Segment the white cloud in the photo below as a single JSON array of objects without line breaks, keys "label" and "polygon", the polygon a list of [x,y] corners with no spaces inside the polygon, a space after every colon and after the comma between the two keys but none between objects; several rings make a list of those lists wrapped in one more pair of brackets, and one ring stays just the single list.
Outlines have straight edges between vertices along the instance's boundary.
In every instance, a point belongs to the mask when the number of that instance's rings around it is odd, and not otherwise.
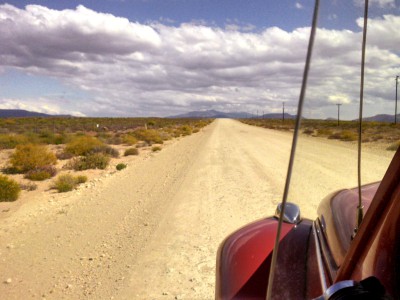
[{"label": "white cloud", "polygon": [[336,104],[350,104],[351,102],[351,101],[347,95],[341,94],[335,94],[333,95],[329,95],[329,102]]},{"label": "white cloud", "polygon": [[[170,115],[189,110],[208,109],[277,110],[285,100],[288,112],[294,113],[299,91],[309,33],[309,28],[299,28],[290,33],[274,26],[258,33],[248,32],[242,28],[247,25],[232,21],[227,28],[219,28],[201,23],[186,23],[177,27],[160,24],[140,24],[108,14],[98,13],[81,6],[73,10],[53,10],[37,5],[31,5],[22,10],[6,4],[0,6],[0,68],[11,68],[34,75],[56,78],[65,85],[87,91],[85,101],[71,99],[67,106],[55,99],[47,98],[41,102],[39,106],[57,110],[61,113],[78,112],[88,115],[112,115],[116,116],[133,115]],[[313,104],[324,113],[323,108],[332,106],[329,95],[347,95],[349,104],[357,99],[359,75],[359,52],[361,37],[360,32],[327,30],[322,28],[318,33],[307,95]],[[377,106],[388,101],[391,95],[390,85],[386,82],[399,68],[398,46],[400,42],[400,34],[392,28],[399,28],[400,17],[388,15],[383,18],[370,21],[369,51],[367,57],[369,66],[368,75],[375,78],[368,86],[367,97],[375,97]],[[19,104],[9,101],[7,105],[32,104],[30,99],[19,99]]]},{"label": "white cloud", "polygon": [[[391,8],[396,7],[395,0],[369,0],[369,5],[372,6],[377,6],[381,8]],[[365,0],[353,0],[356,6],[363,7],[365,4]]]},{"label": "white cloud", "polygon": [[297,9],[303,9],[303,5],[301,3],[297,2],[296,1],[295,6]]}]

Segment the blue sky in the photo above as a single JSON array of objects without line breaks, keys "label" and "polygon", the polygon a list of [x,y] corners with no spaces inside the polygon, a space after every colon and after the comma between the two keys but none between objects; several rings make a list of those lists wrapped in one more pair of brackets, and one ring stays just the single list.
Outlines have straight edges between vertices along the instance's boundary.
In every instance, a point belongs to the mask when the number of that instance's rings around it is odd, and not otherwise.
[{"label": "blue sky", "polygon": [[[242,1],[236,0],[114,0],[70,1],[9,1],[0,5],[0,74],[0,108],[18,108],[53,113],[93,116],[166,116],[194,110],[215,109],[226,111],[256,111],[275,112],[281,110],[282,102],[286,102],[287,111],[295,113],[314,1],[298,0],[265,1],[257,0]],[[343,117],[351,119],[356,115],[357,77],[359,73],[360,18],[363,12],[360,0],[321,1],[319,27],[308,95],[308,116],[321,118],[334,116],[337,102],[343,102]],[[390,113],[393,98],[392,79],[399,71],[400,36],[396,28],[400,27],[398,0],[370,0],[370,79],[366,110],[367,114]]]}]

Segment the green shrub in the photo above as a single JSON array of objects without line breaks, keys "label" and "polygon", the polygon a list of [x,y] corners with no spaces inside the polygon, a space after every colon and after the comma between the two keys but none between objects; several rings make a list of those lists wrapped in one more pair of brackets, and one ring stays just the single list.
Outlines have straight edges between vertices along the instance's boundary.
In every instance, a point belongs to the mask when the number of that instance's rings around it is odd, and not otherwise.
[{"label": "green shrub", "polygon": [[72,154],[76,156],[86,155],[90,153],[94,149],[103,145],[103,142],[102,142],[98,139],[94,137],[88,136],[78,136],[74,138],[73,138],[71,142],[70,142],[66,145],[65,152],[68,153]]},{"label": "green shrub", "polygon": [[86,156],[75,158],[69,163],[68,167],[69,167],[77,171],[91,169],[104,169],[108,166],[110,159],[108,156],[101,153],[93,153],[95,154],[90,154]]},{"label": "green shrub", "polygon": [[160,146],[155,146],[153,147],[152,148],[153,153],[154,152],[159,151],[162,149]]},{"label": "green shrub", "polygon": [[17,182],[12,179],[8,178],[7,176],[1,175],[0,176],[0,202],[11,202],[17,200],[21,189]]},{"label": "green shrub", "polygon": [[69,174],[63,174],[65,175],[60,175],[55,181],[52,187],[52,188],[57,190],[59,193],[71,191],[77,186],[77,181],[75,177]]},{"label": "green shrub", "polygon": [[45,166],[43,167],[39,167],[34,169],[27,172],[24,177],[31,180],[36,181],[42,181],[50,178],[55,176],[57,172],[56,168],[52,166]]},{"label": "green shrub", "polygon": [[139,150],[136,148],[129,148],[125,150],[124,155],[124,156],[137,155],[139,154]]},{"label": "green shrub", "polygon": [[24,145],[18,145],[15,151],[12,155],[10,160],[11,166],[20,172],[24,173],[34,169],[54,165],[57,160],[56,156],[43,145],[29,144]]},{"label": "green shrub", "polygon": [[116,165],[116,169],[119,171],[126,168],[127,166],[127,165],[123,163],[120,163]]},{"label": "green shrub", "polygon": [[394,143],[387,147],[386,150],[391,151],[395,151],[399,148],[400,144],[400,141],[398,141]]}]

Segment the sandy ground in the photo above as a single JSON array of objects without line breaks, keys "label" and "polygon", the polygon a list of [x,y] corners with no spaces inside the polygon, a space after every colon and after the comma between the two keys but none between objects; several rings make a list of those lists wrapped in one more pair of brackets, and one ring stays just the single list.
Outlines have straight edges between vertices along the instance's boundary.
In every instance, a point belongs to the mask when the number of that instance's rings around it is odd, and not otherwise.
[{"label": "sandy ground", "polygon": [[[11,213],[7,209],[6,204],[2,204],[3,216],[0,220],[0,299],[9,299],[210,299],[214,298],[215,258],[218,246],[225,236],[240,226],[273,213],[277,203],[281,201],[292,135],[288,132],[281,132],[248,126],[232,120],[217,120],[200,132],[165,146],[161,152],[137,157],[122,172],[106,173],[95,177],[75,191],[63,194],[44,192],[35,194],[31,201],[26,201]],[[295,165],[290,200],[300,205],[304,217],[315,218],[318,202],[332,190],[356,186],[356,146],[352,144],[302,136]],[[363,166],[365,183],[381,179],[393,153],[375,149],[365,149]]]}]

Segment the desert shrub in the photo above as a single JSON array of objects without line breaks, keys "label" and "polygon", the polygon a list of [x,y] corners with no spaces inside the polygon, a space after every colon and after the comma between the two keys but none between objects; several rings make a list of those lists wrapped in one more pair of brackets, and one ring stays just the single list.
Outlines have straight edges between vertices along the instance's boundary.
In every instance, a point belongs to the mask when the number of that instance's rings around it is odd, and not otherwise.
[{"label": "desert shrub", "polygon": [[186,136],[192,134],[192,128],[190,126],[186,125],[185,125],[181,127],[180,130],[181,131],[183,136]]},{"label": "desert shrub", "polygon": [[81,184],[87,182],[88,179],[87,176],[83,175],[79,175],[75,177],[76,179],[77,184]]},{"label": "desert shrub", "polygon": [[353,141],[357,140],[358,136],[357,133],[353,132],[349,130],[343,130],[341,134],[341,140],[346,141]]},{"label": "desert shrub", "polygon": [[106,145],[103,145],[95,147],[88,153],[93,154],[98,153],[102,153],[113,157],[115,158],[119,157],[119,153],[118,150],[115,149],[110,146]]},{"label": "desert shrub", "polygon": [[94,137],[88,136],[84,135],[86,136],[77,136],[75,137],[66,145],[65,152],[68,153],[72,154],[77,156],[86,155],[91,152],[94,148],[102,146],[104,144],[100,140]]},{"label": "desert shrub", "polygon": [[12,155],[10,160],[11,166],[20,172],[24,173],[34,169],[54,165],[57,160],[56,156],[43,145],[29,144],[25,145],[18,145],[15,151]]},{"label": "desert shrub", "polygon": [[126,168],[127,166],[127,165],[123,163],[120,163],[116,165],[116,169],[119,171]]},{"label": "desert shrub", "polygon": [[21,190],[32,191],[36,190],[37,188],[37,184],[35,184],[30,182],[26,184],[19,184],[21,189]]},{"label": "desert shrub", "polygon": [[395,151],[399,148],[400,144],[400,141],[398,141],[396,142],[391,144],[391,145],[386,148],[386,150],[391,151]]},{"label": "desert shrub", "polygon": [[327,138],[332,139],[338,139],[344,141],[353,141],[357,140],[358,136],[357,133],[354,132],[349,130],[342,130],[344,131],[336,132],[332,134]]},{"label": "desert shrub", "polygon": [[42,181],[50,178],[55,176],[57,172],[56,168],[52,166],[46,166],[42,167],[39,167],[29,171],[23,176],[26,178],[35,181]]},{"label": "desert shrub", "polygon": [[71,159],[74,155],[68,152],[63,151],[61,152],[57,152],[56,155],[57,159],[62,160]]},{"label": "desert shrub", "polygon": [[307,129],[306,129],[302,132],[305,134],[310,135],[314,133],[314,130],[309,128]]},{"label": "desert shrub", "polygon": [[93,153],[95,154],[90,154],[86,156],[75,158],[69,162],[68,167],[77,171],[91,169],[104,169],[107,167],[110,160],[109,156],[105,155],[101,153]]},{"label": "desert shrub", "polygon": [[21,189],[18,183],[14,180],[9,178],[9,177],[2,175],[0,175],[0,202],[11,202],[17,200]]},{"label": "desert shrub", "polygon": [[158,144],[162,144],[163,143],[163,139],[161,137],[159,132],[153,129],[149,129],[147,130],[143,129],[139,129],[139,130],[134,131],[134,136],[135,134],[136,138],[142,141],[144,141],[150,145],[154,143]]},{"label": "desert shrub", "polygon": [[317,132],[317,136],[331,136],[333,133],[331,129],[325,128],[320,128],[322,129],[318,129]]},{"label": "desert shrub", "polygon": [[41,132],[39,135],[40,142],[47,144],[52,144],[57,145],[64,144],[67,142],[68,138],[68,136],[64,134],[56,134],[52,132],[48,131],[43,131],[45,132]]},{"label": "desert shrub", "polygon": [[124,156],[137,155],[139,154],[139,150],[136,148],[129,148],[125,150],[124,155]]},{"label": "desert shrub", "polygon": [[117,145],[119,145],[123,143],[123,139],[119,136],[118,135],[114,135],[104,141],[108,144]]},{"label": "desert shrub", "polygon": [[130,135],[124,135],[123,137],[122,135],[122,140],[124,144],[129,145],[134,145],[138,142],[136,138]]},{"label": "desert shrub", "polygon": [[200,129],[196,128],[191,132],[196,133],[200,131],[198,130]]},{"label": "desert shrub", "polygon": [[16,135],[4,134],[0,134],[0,149],[14,149],[17,145],[24,144],[28,143],[28,139],[26,136],[22,135]]},{"label": "desert shrub", "polygon": [[73,190],[77,185],[77,181],[75,177],[69,174],[63,174],[65,175],[60,175],[55,181],[53,184],[52,188],[57,190],[59,193],[66,192]]},{"label": "desert shrub", "polygon": [[155,152],[160,151],[162,148],[159,146],[154,146],[153,148],[152,146],[152,151]]}]

